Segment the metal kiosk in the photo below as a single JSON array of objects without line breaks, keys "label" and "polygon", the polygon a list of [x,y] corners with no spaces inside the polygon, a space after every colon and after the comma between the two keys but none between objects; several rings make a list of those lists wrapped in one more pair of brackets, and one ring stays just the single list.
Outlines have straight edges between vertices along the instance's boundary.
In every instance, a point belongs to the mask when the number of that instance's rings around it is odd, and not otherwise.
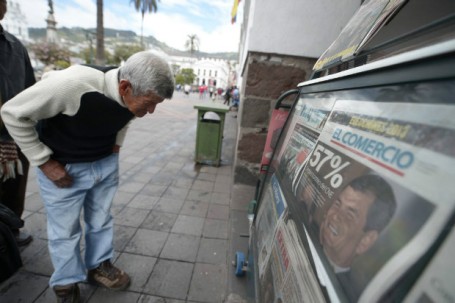
[{"label": "metal kiosk", "polygon": [[195,156],[195,162],[198,163],[219,166],[221,161],[221,151],[224,125],[225,117],[225,113],[229,111],[229,107],[225,105],[214,103],[202,103],[194,105],[194,108],[198,110],[196,139]]}]

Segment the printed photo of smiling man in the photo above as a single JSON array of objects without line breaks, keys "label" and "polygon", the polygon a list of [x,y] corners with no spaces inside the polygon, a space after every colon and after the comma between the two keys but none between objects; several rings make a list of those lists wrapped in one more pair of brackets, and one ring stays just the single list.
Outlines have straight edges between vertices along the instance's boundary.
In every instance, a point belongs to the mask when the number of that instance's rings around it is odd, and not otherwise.
[{"label": "printed photo of smiling man", "polygon": [[333,268],[336,275],[339,281],[345,290],[350,290],[348,296],[356,301],[362,289],[357,289],[356,284],[351,281],[350,277],[351,265],[357,256],[361,255],[368,251],[376,241],[381,231],[387,226],[394,214],[396,209],[396,201],[392,188],[384,179],[377,175],[369,175],[359,176],[346,185],[328,209],[320,226],[319,239],[324,253]]}]

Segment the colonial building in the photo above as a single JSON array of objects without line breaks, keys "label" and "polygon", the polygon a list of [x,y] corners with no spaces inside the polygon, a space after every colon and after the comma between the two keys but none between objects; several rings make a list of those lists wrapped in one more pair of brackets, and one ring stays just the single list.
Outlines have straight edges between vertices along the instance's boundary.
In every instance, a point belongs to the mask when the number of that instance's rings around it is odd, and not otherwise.
[{"label": "colonial building", "polygon": [[177,69],[191,68],[196,76],[193,84],[198,86],[202,85],[211,86],[224,89],[229,86],[231,86],[235,83],[237,63],[233,61],[223,60],[224,59],[202,58],[175,56],[169,56],[170,64],[179,68]]}]

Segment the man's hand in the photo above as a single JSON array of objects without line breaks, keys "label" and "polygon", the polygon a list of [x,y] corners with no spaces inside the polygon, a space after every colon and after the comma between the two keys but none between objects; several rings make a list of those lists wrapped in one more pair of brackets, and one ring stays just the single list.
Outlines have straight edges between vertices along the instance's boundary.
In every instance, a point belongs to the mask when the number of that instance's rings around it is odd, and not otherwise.
[{"label": "man's hand", "polygon": [[114,145],[113,149],[113,153],[119,153],[120,149],[120,146],[118,145]]},{"label": "man's hand", "polygon": [[54,159],[49,159],[48,161],[38,167],[42,170],[42,171],[47,177],[49,179],[58,187],[61,188],[69,187],[72,185],[73,181],[72,177],[70,176],[63,165],[57,161],[53,160]]}]

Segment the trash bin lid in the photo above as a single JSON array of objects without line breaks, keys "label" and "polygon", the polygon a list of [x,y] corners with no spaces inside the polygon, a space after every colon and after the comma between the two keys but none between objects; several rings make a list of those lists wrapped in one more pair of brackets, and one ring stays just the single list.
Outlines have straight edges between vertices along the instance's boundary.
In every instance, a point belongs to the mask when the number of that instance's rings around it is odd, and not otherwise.
[{"label": "trash bin lid", "polygon": [[225,113],[229,111],[229,107],[225,105],[217,103],[212,103],[202,103],[196,104],[192,107],[199,110],[202,110],[216,112]]}]

